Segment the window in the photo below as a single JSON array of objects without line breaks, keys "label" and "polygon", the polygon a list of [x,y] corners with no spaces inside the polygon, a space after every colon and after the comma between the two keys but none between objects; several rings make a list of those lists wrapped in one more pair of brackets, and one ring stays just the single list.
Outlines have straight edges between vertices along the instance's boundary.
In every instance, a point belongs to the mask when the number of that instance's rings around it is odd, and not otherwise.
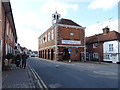
[{"label": "window", "polygon": [[7,22],[7,29],[6,27],[7,32],[7,36],[9,32],[9,24]]},{"label": "window", "polygon": [[54,37],[54,33],[52,29],[52,36],[51,38],[53,41]]},{"label": "window", "polygon": [[97,48],[98,47],[98,43],[94,43],[93,46],[93,48]]},{"label": "window", "polygon": [[106,53],[104,55],[104,59],[110,59],[110,54]]},{"label": "window", "polygon": [[76,53],[79,53],[79,49],[76,49]]},{"label": "window", "polygon": [[2,40],[0,40],[0,60],[2,57]]},{"label": "window", "polygon": [[75,34],[72,32],[71,31],[70,36],[73,36]]},{"label": "window", "polygon": [[113,44],[109,44],[109,51],[113,51]]},{"label": "window", "polygon": [[47,33],[45,36],[45,42],[47,42]]},{"label": "window", "polygon": [[93,53],[93,58],[94,58],[98,59],[99,58],[98,53]]},{"label": "window", "polygon": [[48,41],[50,41],[50,31],[48,34]]}]

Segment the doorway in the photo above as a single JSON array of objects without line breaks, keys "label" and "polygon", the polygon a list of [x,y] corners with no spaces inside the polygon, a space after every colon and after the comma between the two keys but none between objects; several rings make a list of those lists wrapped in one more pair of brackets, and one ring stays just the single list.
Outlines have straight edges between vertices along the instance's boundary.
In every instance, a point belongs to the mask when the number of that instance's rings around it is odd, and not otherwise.
[{"label": "doorway", "polygon": [[54,58],[54,51],[55,50],[51,49],[51,60],[55,59]]},{"label": "doorway", "polygon": [[68,50],[68,49],[69,48],[63,50],[63,60],[69,60],[70,58],[70,54]]}]

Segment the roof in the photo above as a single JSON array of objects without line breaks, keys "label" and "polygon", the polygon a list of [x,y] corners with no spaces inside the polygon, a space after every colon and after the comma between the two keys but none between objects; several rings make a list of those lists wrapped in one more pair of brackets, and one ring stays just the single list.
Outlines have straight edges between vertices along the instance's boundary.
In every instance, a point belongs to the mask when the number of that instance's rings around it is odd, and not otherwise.
[{"label": "roof", "polygon": [[103,42],[107,41],[118,40],[120,41],[120,33],[119,33],[115,31],[111,31],[105,34],[101,33],[103,34],[99,34],[88,37],[86,37],[86,41],[87,45],[89,43],[94,43],[98,42],[99,39],[99,42]]},{"label": "roof", "polygon": [[15,38],[15,42],[17,42],[17,35],[15,25],[13,16],[12,11],[11,5],[9,0],[7,1],[9,2],[2,2],[2,4],[5,10],[6,16],[7,16],[11,26],[14,33]]},{"label": "roof", "polygon": [[69,19],[67,19],[61,18],[59,22],[57,23],[60,24],[71,25],[76,26],[83,27],[73,21]]},{"label": "roof", "polygon": [[[69,19],[66,19],[62,18],[58,21],[57,25],[58,24],[71,25],[75,26],[82,27],[82,26]],[[53,25],[49,28],[47,30],[47,31],[46,31],[42,34],[37,38],[40,38],[43,34],[44,36],[44,33],[45,33],[52,28],[53,28],[55,24]]]}]

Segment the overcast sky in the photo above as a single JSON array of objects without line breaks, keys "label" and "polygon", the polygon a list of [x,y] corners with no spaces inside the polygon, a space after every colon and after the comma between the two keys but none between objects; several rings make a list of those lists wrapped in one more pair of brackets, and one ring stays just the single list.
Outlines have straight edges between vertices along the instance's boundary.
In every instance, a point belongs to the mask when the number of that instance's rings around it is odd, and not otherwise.
[{"label": "overcast sky", "polygon": [[[34,50],[38,50],[38,37],[49,28],[52,24],[52,14],[57,10],[58,13],[61,14],[61,18],[63,18],[70,19],[86,28],[85,31],[86,36],[90,36],[95,34],[102,33],[102,28],[104,28],[106,26],[110,26],[111,31],[114,30],[118,31],[118,1],[120,0],[11,0],[11,4],[14,18],[16,28],[18,37],[18,44],[19,42],[21,46],[26,47],[29,49]],[[110,20],[110,24],[109,22]]]}]

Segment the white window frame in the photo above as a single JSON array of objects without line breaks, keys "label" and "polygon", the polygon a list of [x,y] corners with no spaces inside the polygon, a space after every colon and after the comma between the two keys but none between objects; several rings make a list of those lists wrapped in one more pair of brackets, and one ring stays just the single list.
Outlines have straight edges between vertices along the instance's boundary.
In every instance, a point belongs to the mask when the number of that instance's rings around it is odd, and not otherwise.
[{"label": "white window frame", "polygon": [[98,48],[98,43],[94,43],[93,46],[93,48]]},{"label": "white window frame", "polygon": [[72,32],[70,32],[70,36],[74,36],[74,33]]},{"label": "white window frame", "polygon": [[7,36],[9,32],[9,23],[7,23],[7,29],[6,27],[7,32]]},{"label": "white window frame", "polygon": [[50,41],[50,32],[48,32],[48,41]]},{"label": "white window frame", "polygon": [[54,31],[53,30],[51,31],[52,33],[51,39],[53,40],[54,38]]},{"label": "white window frame", "polygon": [[114,49],[113,44],[109,44],[109,51],[114,51]]},{"label": "white window frame", "polygon": [[99,54],[97,53],[93,53],[93,58],[99,59]]},{"label": "white window frame", "polygon": [[47,42],[47,33],[45,36],[45,42]]}]

